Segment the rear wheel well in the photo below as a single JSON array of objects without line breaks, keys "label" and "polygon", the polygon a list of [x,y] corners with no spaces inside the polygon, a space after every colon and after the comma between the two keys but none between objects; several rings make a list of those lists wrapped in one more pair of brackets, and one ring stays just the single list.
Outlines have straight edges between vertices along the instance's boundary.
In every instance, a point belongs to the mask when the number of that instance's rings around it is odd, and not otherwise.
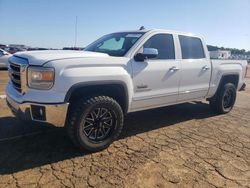
[{"label": "rear wheel well", "polygon": [[237,74],[233,75],[226,75],[221,78],[221,82],[220,87],[227,83],[231,83],[235,85],[236,89],[237,88],[239,80],[239,75],[235,75]]},{"label": "rear wheel well", "polygon": [[226,75],[222,76],[221,80],[220,81],[219,85],[214,96],[208,99],[209,100],[214,99],[212,98],[216,97],[217,94],[220,90],[226,83],[230,83],[234,84],[236,89],[237,89],[239,79],[239,75],[235,74],[231,74],[233,75]]},{"label": "rear wheel well", "polygon": [[121,84],[102,84],[98,85],[93,85],[81,86],[74,89],[73,90],[66,98],[67,101],[71,104],[75,102],[80,98],[85,97],[92,95],[100,96],[101,95],[110,97],[117,101],[121,107],[124,113],[126,113],[128,108],[127,95],[127,91],[123,85]]},{"label": "rear wheel well", "polygon": [[[207,99],[209,102],[210,100],[210,106],[214,109],[216,110],[214,111],[218,111],[218,101],[220,101],[219,97],[221,92],[222,91],[223,91],[224,86],[229,83],[233,84],[235,87],[237,93],[237,88],[239,79],[239,75],[235,74],[230,74],[232,75],[226,75],[222,76],[221,80],[220,81],[219,85],[215,93],[212,97]],[[220,109],[219,111],[221,111]]]}]

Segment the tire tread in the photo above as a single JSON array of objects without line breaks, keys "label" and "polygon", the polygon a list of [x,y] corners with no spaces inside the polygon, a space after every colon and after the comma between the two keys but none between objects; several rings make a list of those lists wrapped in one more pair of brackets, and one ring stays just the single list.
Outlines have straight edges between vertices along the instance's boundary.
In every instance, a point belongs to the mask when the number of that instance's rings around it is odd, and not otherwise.
[{"label": "tire tread", "polygon": [[81,98],[73,103],[69,111],[69,112],[66,125],[66,129],[69,136],[69,137],[76,146],[82,150],[86,149],[90,151],[96,151],[101,150],[107,147],[106,145],[96,148],[91,148],[86,145],[82,145],[79,140],[80,139],[77,133],[77,125],[78,125],[80,121],[81,115],[87,107],[88,107],[97,103],[105,102],[106,103],[110,103],[114,106],[116,107],[119,112],[119,114],[122,114],[119,118],[120,118],[120,125],[113,138],[113,141],[117,139],[119,136],[121,132],[123,127],[123,112],[120,106],[117,101],[116,102],[113,98],[106,96],[93,96],[92,94],[92,96]]}]

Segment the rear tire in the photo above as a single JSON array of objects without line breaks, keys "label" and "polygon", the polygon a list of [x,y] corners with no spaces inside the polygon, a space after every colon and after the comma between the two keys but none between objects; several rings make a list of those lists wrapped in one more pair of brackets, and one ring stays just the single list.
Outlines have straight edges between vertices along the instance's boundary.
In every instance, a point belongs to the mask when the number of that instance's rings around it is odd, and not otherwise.
[{"label": "rear tire", "polygon": [[225,83],[217,92],[215,96],[210,99],[210,106],[213,111],[218,114],[223,114],[227,113],[231,111],[235,103],[236,97],[237,92],[236,89],[235,85],[231,83]]},{"label": "rear tire", "polygon": [[81,99],[72,104],[69,114],[66,126],[69,136],[75,145],[84,151],[84,149],[93,152],[102,150],[108,147],[113,141],[117,139],[121,132],[123,127],[123,123],[124,119],[123,112],[120,106],[114,99],[107,96],[92,96],[85,99]]}]

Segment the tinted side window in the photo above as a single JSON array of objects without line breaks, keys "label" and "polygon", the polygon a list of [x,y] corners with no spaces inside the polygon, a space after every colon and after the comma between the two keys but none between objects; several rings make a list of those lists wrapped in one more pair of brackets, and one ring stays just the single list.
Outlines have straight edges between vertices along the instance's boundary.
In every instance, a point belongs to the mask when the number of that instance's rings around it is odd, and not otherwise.
[{"label": "tinted side window", "polygon": [[143,48],[154,48],[158,50],[158,55],[157,59],[175,59],[175,54],[174,45],[173,36],[170,34],[157,34],[153,36],[144,44]]},{"label": "tinted side window", "polygon": [[182,55],[182,59],[196,59],[205,58],[204,50],[202,44],[201,40],[199,38],[186,36],[179,35],[179,38],[181,47]]}]

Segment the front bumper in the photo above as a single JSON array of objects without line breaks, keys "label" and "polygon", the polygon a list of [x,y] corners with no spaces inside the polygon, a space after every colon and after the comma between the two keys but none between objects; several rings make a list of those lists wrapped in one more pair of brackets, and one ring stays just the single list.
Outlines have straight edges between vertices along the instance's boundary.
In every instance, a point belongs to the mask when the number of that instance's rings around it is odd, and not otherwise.
[{"label": "front bumper", "polygon": [[30,120],[39,122],[43,122],[52,124],[57,127],[63,127],[65,123],[69,103],[57,104],[47,104],[29,103],[31,102],[23,103],[19,103],[15,101],[15,100],[8,96],[7,96],[6,100],[9,107],[15,116],[16,116],[21,119],[26,120]]}]

